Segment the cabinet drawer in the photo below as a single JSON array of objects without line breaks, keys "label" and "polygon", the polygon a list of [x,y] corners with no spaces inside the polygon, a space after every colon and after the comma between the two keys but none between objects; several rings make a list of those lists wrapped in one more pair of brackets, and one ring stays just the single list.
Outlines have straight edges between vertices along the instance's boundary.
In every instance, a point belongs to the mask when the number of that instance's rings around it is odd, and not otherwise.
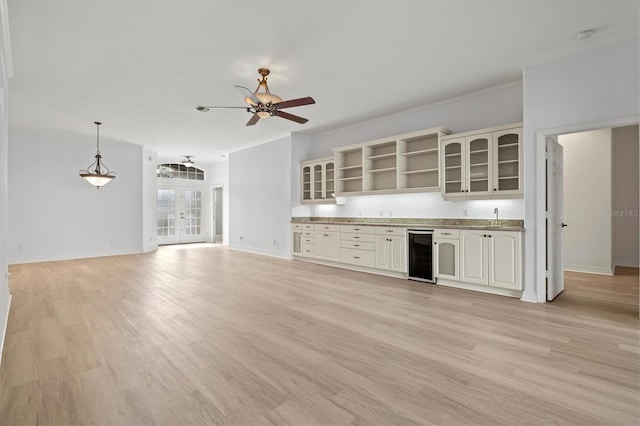
[{"label": "cabinet drawer", "polygon": [[302,224],[304,230],[312,230],[314,229],[314,225],[309,223],[304,223],[306,224]]},{"label": "cabinet drawer", "polygon": [[303,236],[302,241],[303,244],[311,244],[311,246],[314,242],[314,238],[312,237]]},{"label": "cabinet drawer", "polygon": [[313,244],[303,244],[302,246],[302,250],[301,255],[305,257],[313,257],[314,249],[313,251],[314,248]]},{"label": "cabinet drawer", "polygon": [[371,226],[364,226],[345,225],[341,226],[341,232],[348,233],[356,233],[371,234],[375,234],[375,227]]},{"label": "cabinet drawer", "polygon": [[384,235],[405,236],[406,234],[406,229],[401,227],[376,227],[375,230],[377,235]]},{"label": "cabinet drawer", "polygon": [[375,251],[370,251],[345,248],[341,248],[340,253],[340,261],[343,263],[355,265],[359,266],[372,267],[372,269],[375,265]]},{"label": "cabinet drawer", "polygon": [[291,224],[291,229],[294,230],[301,230],[303,229],[303,225],[299,223],[295,223],[297,224]]},{"label": "cabinet drawer", "polygon": [[375,250],[375,243],[371,242],[354,241],[342,240],[341,243],[341,247],[344,248],[349,248],[363,250],[368,250],[372,251]]},{"label": "cabinet drawer", "polygon": [[434,232],[434,238],[456,239],[459,239],[459,229],[435,229]]},{"label": "cabinet drawer", "polygon": [[307,230],[303,231],[302,235],[305,237],[312,237],[314,236],[314,232],[312,231]]},{"label": "cabinet drawer", "polygon": [[375,235],[373,234],[367,234],[349,233],[345,233],[343,232],[340,234],[341,240],[348,241],[354,241],[371,242],[375,242]]},{"label": "cabinet drawer", "polygon": [[340,230],[340,225],[320,224],[314,224],[314,230],[317,231],[336,231],[336,232]]}]

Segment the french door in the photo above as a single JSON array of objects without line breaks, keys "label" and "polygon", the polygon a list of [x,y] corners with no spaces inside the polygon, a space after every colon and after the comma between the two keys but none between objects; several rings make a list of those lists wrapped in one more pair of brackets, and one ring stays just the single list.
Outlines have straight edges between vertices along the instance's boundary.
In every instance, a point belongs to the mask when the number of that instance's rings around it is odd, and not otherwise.
[{"label": "french door", "polygon": [[157,220],[158,245],[200,242],[205,242],[205,224],[204,217],[205,195],[204,188],[186,188],[167,187],[158,189],[157,202],[158,209]]}]

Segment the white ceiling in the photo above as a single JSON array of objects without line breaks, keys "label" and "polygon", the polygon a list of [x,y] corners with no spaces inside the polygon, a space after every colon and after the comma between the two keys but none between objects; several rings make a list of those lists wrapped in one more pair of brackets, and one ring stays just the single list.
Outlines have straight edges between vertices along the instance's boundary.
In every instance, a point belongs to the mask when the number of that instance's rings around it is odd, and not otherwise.
[{"label": "white ceiling", "polygon": [[[8,0],[15,77],[10,82],[10,126],[86,135],[92,144],[95,133],[94,120],[102,121],[101,137],[149,146],[164,156],[177,158],[189,153],[200,160],[220,160],[220,155],[297,132],[310,133],[319,132],[415,107],[521,78],[521,67],[639,34],[639,0],[484,0],[360,1],[328,0],[318,1],[94,0]],[[213,110],[205,114],[192,110],[197,104],[243,106],[243,98],[233,85],[255,88],[258,66],[271,68],[270,89],[284,99],[313,96],[317,104],[287,110],[310,120],[303,125],[277,118],[262,120],[254,127],[244,127],[250,115],[242,110]],[[577,42],[574,34],[589,27],[597,30],[592,38]]]}]

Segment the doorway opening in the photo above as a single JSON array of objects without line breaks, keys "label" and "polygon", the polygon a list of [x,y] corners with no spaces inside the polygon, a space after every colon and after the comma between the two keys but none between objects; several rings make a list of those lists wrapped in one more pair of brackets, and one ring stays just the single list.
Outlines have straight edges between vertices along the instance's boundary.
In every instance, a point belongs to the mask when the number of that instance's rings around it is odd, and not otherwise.
[{"label": "doorway opening", "polygon": [[[638,271],[640,255],[639,240],[640,229],[639,214],[640,175],[639,168],[640,163],[638,124],[546,136],[546,148],[545,227],[546,246],[544,299],[566,303],[570,301],[604,309],[617,305],[621,311],[629,312],[629,298],[633,301],[633,312],[638,316]],[[571,294],[564,294],[565,282]]]},{"label": "doorway opening", "polygon": [[213,243],[223,243],[223,185],[213,186]]}]

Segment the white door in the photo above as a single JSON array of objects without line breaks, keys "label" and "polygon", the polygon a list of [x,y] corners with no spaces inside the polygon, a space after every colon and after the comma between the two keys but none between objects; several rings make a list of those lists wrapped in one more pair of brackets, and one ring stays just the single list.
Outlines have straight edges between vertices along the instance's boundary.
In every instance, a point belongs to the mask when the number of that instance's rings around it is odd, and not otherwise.
[{"label": "white door", "polygon": [[327,232],[326,243],[326,259],[330,261],[334,261],[338,262],[340,259],[340,232]]},{"label": "white door", "polygon": [[451,239],[435,239],[434,242],[433,262],[434,266],[434,277],[451,280],[459,281],[459,241]]},{"label": "white door", "polygon": [[489,276],[488,286],[517,290],[522,290],[521,286],[520,269],[520,246],[521,242],[520,233],[516,232],[493,232],[488,235],[488,246]]},{"label": "white door", "polygon": [[466,282],[483,285],[488,285],[488,239],[486,231],[462,230],[460,233],[460,243],[461,247],[460,252],[460,280]]},{"label": "white door", "polygon": [[389,239],[385,236],[376,236],[376,268],[381,269],[389,269],[389,252],[390,248],[389,243]]},{"label": "white door", "polygon": [[394,237],[390,237],[390,246],[389,265],[389,269],[393,271],[402,272],[402,273],[406,272],[406,237],[400,237],[396,236]]},{"label": "white door", "polygon": [[563,148],[556,140],[549,138],[547,142],[547,242],[547,300],[551,301],[564,290],[564,277],[562,255],[562,249],[563,229],[566,225],[563,222]]},{"label": "white door", "polygon": [[158,245],[200,242],[204,242],[205,238],[204,227],[204,190],[199,188],[158,188],[158,211],[157,218],[158,228]]}]

